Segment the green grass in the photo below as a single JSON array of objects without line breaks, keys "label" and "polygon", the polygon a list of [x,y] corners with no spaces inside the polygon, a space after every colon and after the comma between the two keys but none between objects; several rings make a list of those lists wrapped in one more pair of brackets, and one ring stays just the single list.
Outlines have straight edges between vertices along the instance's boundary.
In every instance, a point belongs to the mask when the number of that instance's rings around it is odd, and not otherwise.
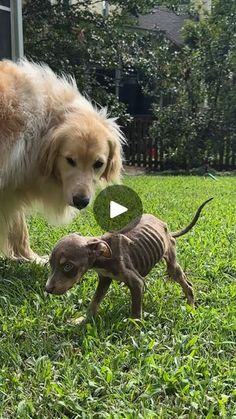
[{"label": "green grass", "polygon": [[[185,226],[190,220],[199,204],[209,197],[214,196],[214,200],[207,206],[194,230],[178,241],[178,259],[194,286],[198,307],[193,311],[186,303],[179,286],[166,279],[164,264],[159,264],[146,279],[147,287],[144,300],[144,321],[139,325],[128,318],[130,299],[128,291],[124,286],[113,284],[101,307],[96,320],[83,326],[71,325],[68,321],[84,312],[96,286],[96,278],[93,272],[89,273],[80,285],[63,296],[44,296],[44,288],[49,268],[25,263],[0,262],[0,364],[0,418],[135,418],[236,418],[236,220],[236,178],[223,178],[216,182],[210,179],[179,177],[149,177],[125,178],[125,183],[139,193],[144,203],[145,212],[153,213],[167,222],[172,230]],[[31,218],[29,222],[33,248],[42,254],[49,253],[56,241],[67,232],[79,231],[83,234],[101,234],[90,209],[67,228],[51,228],[40,218]]]}]

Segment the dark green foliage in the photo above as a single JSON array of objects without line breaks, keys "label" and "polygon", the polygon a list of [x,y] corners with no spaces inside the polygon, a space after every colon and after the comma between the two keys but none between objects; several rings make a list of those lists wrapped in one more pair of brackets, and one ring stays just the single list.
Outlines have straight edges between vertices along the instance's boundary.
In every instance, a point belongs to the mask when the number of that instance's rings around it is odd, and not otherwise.
[{"label": "dark green foliage", "polygon": [[[236,3],[232,1],[227,2],[227,8],[223,0],[213,0],[213,6],[211,15],[206,16],[199,22],[190,21],[184,26],[183,34],[185,41],[185,46],[180,50],[175,51],[168,45],[164,51],[161,49],[156,52],[156,70],[157,76],[154,75],[151,82],[150,93],[156,92],[157,102],[154,106],[154,113],[156,120],[152,129],[152,135],[162,151],[160,158],[179,167],[187,168],[199,166],[206,160],[210,161],[214,166],[221,169],[235,167],[236,163],[236,58]],[[160,105],[160,94],[166,104]],[[156,77],[156,86],[154,82]]]},{"label": "dark green foliage", "polygon": [[146,95],[150,95],[153,105],[154,123],[151,130],[153,145],[157,150],[161,168],[184,169],[201,166],[205,161],[209,161],[216,169],[229,169],[236,167],[236,19],[236,4],[234,0],[212,0],[212,13],[200,21],[188,20],[182,33],[186,44],[180,49],[167,39],[163,33],[146,33],[135,30],[137,12],[146,13],[154,5],[165,5],[177,11],[188,10],[192,17],[197,16],[191,1],[132,1],[115,0],[108,3],[116,8],[106,19],[91,8],[92,1],[80,1],[73,5],[66,1],[60,1],[53,5],[48,0],[38,1],[27,0],[24,7],[24,28],[26,56],[38,61],[46,61],[56,72],[74,73],[79,89],[87,94],[96,102],[102,105],[107,105],[113,116],[119,116],[121,124],[125,125],[129,120],[126,107],[117,97],[115,77],[115,69],[122,70],[122,76],[138,74],[136,77]]},{"label": "dark green foliage", "polygon": [[[130,115],[126,115],[126,106],[119,101],[116,95],[115,70],[123,68],[125,72],[132,72],[138,57],[143,54],[142,50],[139,46],[142,36],[126,28],[136,22],[135,18],[129,15],[128,10],[126,6],[110,14],[108,18],[103,17],[101,13],[95,13],[91,5],[94,1],[81,2],[71,5],[66,2],[60,1],[53,5],[48,1],[33,1],[29,0],[25,2],[23,13],[24,21],[25,53],[27,57],[37,61],[43,61],[50,65],[54,71],[59,72],[71,73],[75,76],[79,89],[84,93],[90,96],[95,102],[108,107],[113,116],[119,116],[122,123],[128,120]],[[119,1],[113,3],[119,6]]]}]

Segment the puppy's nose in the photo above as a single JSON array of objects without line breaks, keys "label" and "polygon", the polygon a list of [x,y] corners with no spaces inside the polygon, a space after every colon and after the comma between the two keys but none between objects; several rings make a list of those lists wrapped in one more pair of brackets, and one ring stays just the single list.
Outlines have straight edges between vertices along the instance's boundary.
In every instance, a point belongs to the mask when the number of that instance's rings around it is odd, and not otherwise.
[{"label": "puppy's nose", "polygon": [[82,209],[86,207],[89,204],[90,198],[79,195],[74,195],[73,198],[73,202],[74,206],[78,209]]},{"label": "puppy's nose", "polygon": [[53,293],[54,287],[47,287],[46,285],[45,290],[47,293]]}]

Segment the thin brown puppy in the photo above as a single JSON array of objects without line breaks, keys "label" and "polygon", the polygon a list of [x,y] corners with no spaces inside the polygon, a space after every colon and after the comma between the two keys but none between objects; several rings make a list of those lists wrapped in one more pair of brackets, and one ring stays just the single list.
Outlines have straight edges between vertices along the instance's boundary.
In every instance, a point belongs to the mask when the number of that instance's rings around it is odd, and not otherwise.
[{"label": "thin brown puppy", "polygon": [[176,243],[175,238],[186,234],[196,223],[204,206],[214,198],[210,198],[199,207],[191,223],[185,228],[176,232],[169,232],[166,223],[149,214],[144,214],[138,223],[132,222],[123,229],[116,233],[109,233],[97,238],[87,238],[75,233],[67,236],[60,240],[52,251],[50,262],[52,272],[46,284],[46,292],[54,294],[63,294],[82,278],[88,270],[93,269],[98,273],[99,282],[93,298],[89,306],[89,314],[95,315],[101,302],[105,295],[113,279],[126,284],[130,290],[132,303],[131,314],[132,318],[142,318],[142,300],[144,288],[144,278],[159,261],[163,259],[166,261],[168,274],[172,279],[180,284],[189,304],[194,306],[194,297],[191,283],[187,279],[176,259]]}]

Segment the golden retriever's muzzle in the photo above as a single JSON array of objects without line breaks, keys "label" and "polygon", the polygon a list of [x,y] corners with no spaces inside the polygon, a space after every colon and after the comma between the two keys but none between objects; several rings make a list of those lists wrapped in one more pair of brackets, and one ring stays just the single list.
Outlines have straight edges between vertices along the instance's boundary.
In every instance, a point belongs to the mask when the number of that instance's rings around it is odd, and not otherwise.
[{"label": "golden retriever's muzzle", "polygon": [[76,207],[78,209],[82,209],[88,206],[89,202],[90,202],[90,198],[86,196],[76,195],[74,195],[73,198],[73,203],[74,207]]}]

